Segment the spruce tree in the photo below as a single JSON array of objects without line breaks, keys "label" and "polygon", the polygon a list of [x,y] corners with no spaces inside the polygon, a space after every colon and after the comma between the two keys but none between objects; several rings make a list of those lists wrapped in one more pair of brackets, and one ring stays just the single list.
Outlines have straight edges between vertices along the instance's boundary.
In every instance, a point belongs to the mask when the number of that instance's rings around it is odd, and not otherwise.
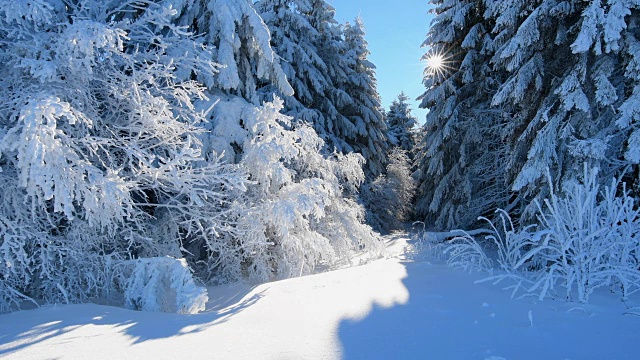
[{"label": "spruce tree", "polygon": [[255,3],[256,9],[267,25],[271,33],[271,43],[275,51],[282,59],[283,70],[294,90],[293,95],[286,95],[269,86],[260,89],[268,96],[274,92],[285,100],[286,113],[301,121],[316,125],[319,131],[325,130],[322,126],[317,126],[324,124],[326,115],[321,111],[322,105],[325,100],[325,94],[333,84],[327,73],[327,66],[317,51],[320,43],[320,31],[312,24],[320,24],[320,19],[314,19],[312,4],[306,0],[262,0]]},{"label": "spruce tree", "polygon": [[503,107],[512,115],[510,143],[512,147],[508,164],[513,177],[511,183],[512,190],[517,191],[523,207],[520,211],[528,218],[535,210],[530,199],[540,199],[548,194],[548,181],[545,175],[549,173],[559,189],[565,181],[578,178],[582,173],[584,164],[601,169],[602,180],[621,175],[629,167],[635,169],[638,162],[637,122],[638,118],[637,104],[640,81],[638,74],[638,25],[640,1],[596,1],[592,2],[570,1],[561,2],[546,0],[532,3],[523,1],[488,2],[485,16],[495,21],[494,33],[499,41],[493,45],[495,53],[492,59],[496,69],[508,73],[492,100],[492,105]]},{"label": "spruce tree", "polygon": [[446,68],[440,73],[427,68],[422,106],[431,109],[425,126],[426,134],[419,157],[420,191],[418,209],[423,215],[433,214],[439,227],[464,226],[472,223],[474,216],[491,213],[497,205],[528,222],[535,211],[535,202],[549,194],[548,174],[554,188],[561,188],[565,182],[579,177],[585,163],[590,167],[600,168],[602,179],[625,176],[634,182],[638,160],[638,73],[638,1],[597,1],[593,2],[542,0],[476,1],[454,1],[441,0],[432,2],[436,7],[436,15],[425,45],[430,48],[427,56],[444,54]]},{"label": "spruce tree", "polygon": [[[294,92],[281,67],[278,55],[273,50],[270,44],[270,34],[262,19],[253,7],[252,2],[245,0],[161,0],[163,5],[170,6],[177,11],[175,23],[198,35],[203,43],[212,49],[212,59],[199,59],[203,61],[214,61],[223,65],[213,77],[203,73],[195,73],[197,79],[208,87],[211,91],[215,89],[230,95],[237,95],[256,105],[261,101],[257,89],[265,84],[269,84],[286,97]],[[192,76],[192,70],[186,67],[179,70],[182,76],[187,77]]]},{"label": "spruce tree", "polygon": [[[376,175],[383,171],[385,142],[382,130],[384,126],[381,120],[380,104],[376,89],[374,67],[366,58],[368,54],[362,25],[359,19],[356,27],[346,26],[344,34],[334,18],[335,10],[323,0],[261,0],[256,3],[256,8],[264,19],[272,34],[271,45],[283,59],[283,68],[294,89],[293,96],[279,95],[284,97],[287,113],[296,119],[310,123],[326,142],[328,152],[336,151],[344,153],[358,152],[366,159],[365,168],[368,175]],[[273,91],[269,86],[262,89],[267,93]]]},{"label": "spruce tree", "polygon": [[380,99],[377,89],[377,82],[375,76],[375,65],[368,60],[369,52],[365,38],[364,26],[360,18],[356,18],[353,24],[347,23],[344,30],[345,50],[343,56],[349,69],[346,77],[338,79],[339,85],[350,96],[352,101],[341,108],[341,113],[350,121],[346,124],[348,132],[343,135],[355,151],[362,154],[366,162],[365,166],[366,172],[369,176],[374,176],[383,172],[385,167],[388,144],[385,134],[386,130]]},{"label": "spruce tree", "polygon": [[471,226],[479,215],[489,215],[496,207],[506,207],[509,196],[504,165],[505,143],[502,131],[509,119],[502,116],[501,112],[490,108],[491,93],[498,83],[500,75],[491,69],[489,61],[491,52],[485,48],[493,42],[490,23],[484,20],[484,2],[476,0],[433,0],[435,17],[423,46],[429,48],[423,58],[431,65],[425,69],[424,83],[427,89],[421,97],[421,107],[429,109],[416,157],[418,188],[416,210],[418,215],[439,229]]},{"label": "spruce tree", "polygon": [[[317,264],[329,265],[338,260],[346,260],[358,250],[376,250],[379,244],[377,236],[364,222],[364,209],[354,201],[363,177],[361,156],[355,155],[329,154],[321,150],[325,143],[305,122],[313,119],[318,112],[305,104],[321,99],[328,82],[322,79],[322,59],[313,54],[314,38],[308,17],[313,8],[305,1],[277,1],[256,3],[266,22],[282,26],[269,29],[252,4],[244,0],[182,1],[177,21],[201,36],[205,45],[214,48],[213,59],[227,66],[210,79],[204,77],[208,98],[198,102],[198,108],[208,112],[209,120],[201,137],[207,159],[222,158],[245,172],[251,182],[242,193],[235,192],[236,200],[227,211],[232,230],[225,234],[211,233],[193,240],[184,248],[193,256],[192,266],[204,277],[213,282],[233,280],[246,276],[256,281],[265,281],[275,277],[298,276],[312,271]],[[291,106],[284,111],[280,96]],[[282,111],[300,116],[294,121]],[[303,96],[294,98],[294,90]]]},{"label": "spruce tree", "polygon": [[407,152],[412,159],[413,157],[413,153],[415,146],[415,141],[416,135],[414,130],[418,123],[416,119],[411,112],[410,106],[407,102],[409,99],[404,92],[401,92],[395,100],[391,104],[385,118],[387,129],[387,137],[391,146],[399,148]]}]

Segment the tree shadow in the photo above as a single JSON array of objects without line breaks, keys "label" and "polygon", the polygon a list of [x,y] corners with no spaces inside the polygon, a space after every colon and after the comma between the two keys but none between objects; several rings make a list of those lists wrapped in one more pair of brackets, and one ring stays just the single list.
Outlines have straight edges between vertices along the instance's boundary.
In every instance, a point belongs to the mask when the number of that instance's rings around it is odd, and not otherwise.
[{"label": "tree shadow", "polygon": [[[0,316],[0,357],[10,354],[30,346],[65,334],[85,326],[109,326],[112,332],[118,332],[128,335],[132,345],[150,340],[179,336],[200,332],[224,322],[259,301],[264,295],[264,290],[256,293],[255,288],[239,284],[234,284],[219,287],[209,288],[210,298],[203,313],[186,315],[180,314],[134,311],[116,307],[92,304],[62,305],[51,305],[37,309],[20,311]],[[218,288],[223,291],[217,292]]]},{"label": "tree shadow", "polygon": [[377,306],[362,319],[344,319],[339,324],[338,333],[343,359],[477,359],[492,360],[525,359],[636,359],[640,346],[640,321],[635,317],[622,315],[624,307],[611,298],[602,299],[606,304],[583,305],[557,300],[540,301],[530,298],[510,300],[510,292],[490,283],[475,284],[476,280],[484,278],[487,274],[470,274],[448,268],[442,264],[425,262],[403,262],[407,275],[402,281],[409,294],[408,302],[388,308]]}]

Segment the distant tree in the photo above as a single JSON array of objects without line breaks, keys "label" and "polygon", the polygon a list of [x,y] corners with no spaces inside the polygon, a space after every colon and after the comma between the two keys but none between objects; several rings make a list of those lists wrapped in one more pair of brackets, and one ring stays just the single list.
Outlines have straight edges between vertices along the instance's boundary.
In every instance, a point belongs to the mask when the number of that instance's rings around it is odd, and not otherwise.
[{"label": "distant tree", "polygon": [[410,158],[413,158],[413,152],[415,149],[415,132],[414,130],[418,123],[416,119],[411,112],[410,106],[407,102],[409,99],[404,92],[401,92],[395,100],[391,104],[389,110],[386,114],[385,120],[387,128],[387,137],[391,146],[398,147],[406,151]]},{"label": "distant tree", "polygon": [[404,223],[411,217],[416,184],[411,175],[411,162],[405,151],[399,148],[394,148],[389,155],[389,161],[385,173],[380,175],[372,181],[364,185],[361,192],[361,198],[367,210],[367,222],[380,231],[387,232],[393,230],[402,230]]}]

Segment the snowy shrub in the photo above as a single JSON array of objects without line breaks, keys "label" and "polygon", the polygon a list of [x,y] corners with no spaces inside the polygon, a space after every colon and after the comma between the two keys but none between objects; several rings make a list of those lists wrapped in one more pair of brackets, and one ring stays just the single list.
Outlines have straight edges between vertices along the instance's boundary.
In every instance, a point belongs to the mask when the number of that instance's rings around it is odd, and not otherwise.
[{"label": "snowy shrub", "polygon": [[230,189],[244,189],[246,175],[214,157],[205,163],[199,138],[205,115],[194,108],[192,100],[206,98],[201,85],[191,80],[177,81],[176,69],[190,68],[193,72],[215,74],[218,65],[210,61],[211,53],[183,29],[172,24],[176,11],[152,1],[136,0],[117,2],[52,0],[14,3],[9,1],[0,1],[0,116],[0,260],[4,264],[0,269],[0,311],[18,307],[22,301],[70,302],[87,301],[117,290],[109,279],[114,271],[111,266],[121,260],[169,255],[180,256],[182,244],[205,232],[222,232],[231,226],[223,219]]},{"label": "snowy shrub", "polygon": [[[485,280],[500,281],[506,279],[517,281],[513,288],[514,293],[523,288],[541,298],[555,296],[559,287],[564,289],[564,297],[569,301],[588,302],[590,296],[597,288],[606,287],[620,291],[623,299],[637,291],[640,286],[640,211],[624,185],[613,179],[610,186],[600,189],[597,169],[589,170],[585,164],[582,179],[567,182],[560,196],[552,192],[551,196],[538,206],[538,225],[528,226],[516,231],[508,215],[501,211],[502,227],[498,229],[489,221],[493,231],[482,244],[468,235],[452,240],[445,250],[450,256],[449,264],[468,268],[489,268],[489,257],[495,257],[502,272]],[[493,245],[492,250],[487,250],[489,245]]]},{"label": "snowy shrub", "polygon": [[167,257],[132,260],[124,263],[120,267],[133,268],[124,270],[131,273],[127,276],[126,284],[122,284],[124,288],[125,306],[130,309],[148,311],[157,311],[187,314],[197,313],[205,309],[208,298],[206,288],[196,286],[192,277],[191,272],[185,260]]},{"label": "snowy shrub", "polygon": [[462,236],[457,236],[450,240],[444,250],[444,254],[448,256],[447,261],[447,266],[457,267],[469,272],[476,271],[490,271],[492,268],[492,261],[487,254],[482,246],[472,236],[462,230]]},{"label": "snowy shrub", "polygon": [[487,242],[495,249],[495,254],[496,260],[501,270],[510,274],[517,270],[521,265],[524,253],[539,241],[540,237],[547,233],[544,231],[535,231],[536,225],[529,225],[519,230],[515,228],[514,224],[510,216],[503,210],[500,209],[496,211],[500,219],[501,226],[498,229],[493,222],[486,218],[482,217],[480,219],[486,221],[492,230],[490,234],[484,237]]},{"label": "snowy shrub", "polygon": [[540,269],[534,273],[534,284],[529,291],[538,293],[540,298],[544,297],[557,285],[564,288],[567,300],[572,300],[577,292],[577,301],[588,302],[590,296],[598,287],[613,286],[620,290],[624,300],[640,286],[640,211],[623,183],[621,193],[617,195],[618,182],[614,179],[610,185],[601,190],[597,178],[597,170],[588,170],[586,166],[581,181],[570,181],[565,185],[562,198],[552,192],[551,198],[544,201],[544,206],[539,205],[539,220],[544,232],[540,239],[534,239],[535,244],[529,252],[523,254],[518,266],[530,262]]},{"label": "snowy shrub", "polygon": [[[352,198],[364,179],[361,157],[355,154],[326,156],[321,153],[324,143],[312,128],[303,124],[291,124],[291,118],[281,113],[283,103],[279,98],[258,108],[237,97],[221,98],[214,108],[211,133],[203,139],[213,151],[223,152],[229,160],[237,159],[239,166],[248,174],[251,182],[233,207],[237,224],[235,239],[225,242],[225,250],[207,243],[208,252],[215,253],[206,263],[209,270],[221,271],[230,279],[246,276],[256,281],[310,274],[319,265],[333,265],[340,261],[348,261],[355,252],[365,250],[375,254],[381,250],[381,243],[377,235],[363,222],[365,212]],[[222,261],[219,257],[225,257],[230,261]]]},{"label": "snowy shrub", "polygon": [[386,172],[378,177],[373,181],[364,185],[361,191],[361,198],[364,205],[367,210],[367,222],[377,230],[382,231],[387,231],[401,229],[403,228],[403,223],[408,219],[411,212],[411,207],[415,189],[415,182],[411,176],[410,165],[410,161],[405,150],[396,147],[389,156],[389,163],[386,168]]}]

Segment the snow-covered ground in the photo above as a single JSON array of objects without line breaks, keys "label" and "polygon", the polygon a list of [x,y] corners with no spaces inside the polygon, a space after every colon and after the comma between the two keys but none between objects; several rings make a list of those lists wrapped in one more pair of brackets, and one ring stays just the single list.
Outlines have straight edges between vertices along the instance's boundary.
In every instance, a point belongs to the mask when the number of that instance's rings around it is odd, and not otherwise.
[{"label": "snow-covered ground", "polygon": [[628,308],[614,296],[595,294],[590,305],[574,304],[551,300],[541,302],[530,299],[509,300],[510,293],[488,283],[474,284],[483,274],[467,274],[434,262],[405,260],[402,252],[407,240],[399,238],[390,242],[388,258],[357,267],[250,287],[238,284],[210,288],[208,311],[195,315],[140,312],[93,304],[54,306],[0,315],[0,358],[15,359],[376,359],[638,359],[640,355],[640,317],[626,313]]}]

